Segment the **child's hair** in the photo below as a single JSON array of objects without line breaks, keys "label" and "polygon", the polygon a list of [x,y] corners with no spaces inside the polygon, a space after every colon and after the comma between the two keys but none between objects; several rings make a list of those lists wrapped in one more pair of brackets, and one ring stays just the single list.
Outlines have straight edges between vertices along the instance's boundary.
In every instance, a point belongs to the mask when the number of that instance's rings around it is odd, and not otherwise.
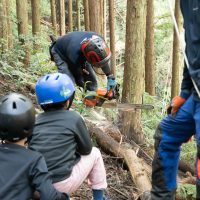
[{"label": "child's hair", "polygon": [[35,111],[34,107],[32,103],[28,98],[21,94],[15,93],[11,93],[11,94],[4,96],[0,99],[0,140],[3,140],[1,141],[7,140],[11,142],[15,142],[25,138],[32,134],[33,129],[35,121]]},{"label": "child's hair", "polygon": [[38,102],[44,111],[46,111],[63,108],[66,104],[65,104],[68,100],[70,101],[67,109],[69,109],[72,103],[74,96],[75,92],[75,88],[73,83],[71,79],[68,75],[59,73],[51,73],[53,74],[48,74],[42,77],[37,81],[35,90]]},{"label": "child's hair", "polygon": [[61,109],[65,106],[66,100],[65,102],[61,102],[52,104],[41,105],[41,108],[45,111],[49,111]]}]

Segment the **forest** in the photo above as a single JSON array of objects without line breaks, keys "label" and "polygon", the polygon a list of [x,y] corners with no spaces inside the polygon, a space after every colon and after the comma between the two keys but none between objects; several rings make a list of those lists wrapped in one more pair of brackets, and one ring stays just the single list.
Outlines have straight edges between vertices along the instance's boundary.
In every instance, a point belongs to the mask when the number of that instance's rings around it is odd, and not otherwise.
[{"label": "forest", "polygon": [[[49,48],[51,44],[50,34],[57,38],[70,32],[81,31],[94,31],[103,37],[110,48],[112,55],[110,61],[111,70],[114,75],[119,86],[119,95],[118,104],[137,104],[141,105],[140,109],[95,107],[89,108],[84,105],[83,98],[89,94],[76,86],[76,93],[72,108],[82,115],[85,121],[94,145],[101,150],[106,169],[108,185],[106,196],[113,200],[145,200],[143,193],[151,189],[151,168],[154,152],[154,133],[161,119],[167,115],[167,107],[173,97],[179,95],[184,62],[184,37],[183,20],[179,5],[181,0],[69,0],[0,0],[0,96],[15,92],[23,94],[31,99],[37,112],[42,113],[41,109],[37,102],[35,91],[35,84],[40,77],[48,73],[57,72],[57,68],[54,62],[50,60]],[[195,199],[196,194],[195,175],[196,137],[192,137],[190,141],[182,145],[179,165],[178,182],[178,188],[176,192],[176,199]],[[85,182],[69,199],[82,200],[93,199],[90,189]],[[98,87],[106,87],[107,80],[101,69],[97,69],[98,73]],[[151,105],[152,109],[145,109],[145,105]],[[177,33],[174,24],[179,28]],[[115,99],[107,102],[117,102]]]}]

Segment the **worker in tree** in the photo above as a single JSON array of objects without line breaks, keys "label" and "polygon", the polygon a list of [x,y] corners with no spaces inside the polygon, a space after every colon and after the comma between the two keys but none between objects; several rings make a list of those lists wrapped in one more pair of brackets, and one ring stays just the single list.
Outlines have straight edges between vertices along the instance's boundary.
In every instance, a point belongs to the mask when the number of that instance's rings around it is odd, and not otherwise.
[{"label": "worker in tree", "polygon": [[186,48],[186,53],[189,64],[189,70],[185,63],[180,95],[173,98],[170,106],[168,109],[168,116],[162,120],[159,125],[154,136],[155,140],[155,153],[152,165],[152,181],[151,200],[171,200],[175,199],[175,194],[177,185],[176,181],[180,152],[180,146],[195,134],[196,134],[197,150],[197,161],[196,166],[197,172],[196,174],[197,178],[196,182],[197,194],[197,199],[200,199],[200,99],[194,87],[192,80],[193,79],[200,91],[200,1],[194,0],[180,0],[180,5],[184,21]]},{"label": "worker in tree", "polygon": [[86,178],[90,186],[91,186],[94,200],[104,200],[104,190],[107,186],[106,173],[102,157],[100,151],[96,147],[92,147],[92,142],[85,124],[82,117],[74,111],[69,110],[73,100],[75,91],[74,85],[68,75],[59,73],[53,73],[44,76],[37,81],[36,88],[36,93],[38,102],[44,111],[44,113],[39,114],[36,120],[35,126],[32,137],[30,138],[29,145],[30,149],[38,151],[44,155],[48,169],[52,176],[54,186],[58,191],[68,193],[70,194],[77,190]]},{"label": "worker in tree", "polygon": [[14,93],[5,96],[0,99],[0,142],[1,140],[0,149],[0,158],[1,162],[0,167],[0,200],[20,200],[31,199],[35,190],[39,193],[41,200],[65,200],[69,199],[67,194],[63,194],[59,192],[53,187],[44,158],[40,153],[36,152],[30,150],[25,147],[26,137],[30,136],[33,130],[35,119],[35,111],[33,106],[30,100],[24,96],[20,94]]},{"label": "worker in tree", "polygon": [[[93,32],[72,32],[58,38],[50,47],[50,52],[52,60],[54,60],[59,72],[62,73],[67,74],[72,80],[75,83],[80,87],[85,88],[89,91],[96,91],[97,87],[97,79],[95,73],[95,68],[101,68],[107,77],[107,90],[109,91],[110,89],[115,87],[116,83],[115,78],[110,69],[109,62],[111,55],[110,49],[107,46],[103,38],[97,34]],[[84,99],[84,103],[89,106],[96,106],[96,99],[92,96],[91,96]]]}]

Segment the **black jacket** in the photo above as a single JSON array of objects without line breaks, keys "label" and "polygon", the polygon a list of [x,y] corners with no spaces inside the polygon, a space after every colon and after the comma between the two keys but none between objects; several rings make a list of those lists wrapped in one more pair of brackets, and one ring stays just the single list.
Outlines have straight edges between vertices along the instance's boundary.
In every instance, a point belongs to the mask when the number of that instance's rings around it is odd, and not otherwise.
[{"label": "black jacket", "polygon": [[64,200],[68,199],[66,195],[60,193],[55,190],[50,179],[45,161],[41,154],[37,152],[32,151],[21,146],[14,144],[1,144],[0,147],[0,200],[30,200],[35,190],[39,191],[41,200]]},{"label": "black jacket", "polygon": [[184,20],[185,37],[186,45],[186,53],[189,63],[189,72],[185,64],[184,68],[183,77],[181,88],[181,96],[187,99],[190,95],[192,91],[194,92],[194,96],[196,100],[200,100],[197,94],[194,90],[193,84],[191,80],[191,76],[197,85],[199,90],[200,90],[200,0],[181,0],[180,3],[182,13]]},{"label": "black jacket", "polygon": [[73,167],[80,159],[80,155],[86,155],[90,153],[92,149],[92,145],[90,137],[88,131],[84,122],[81,116],[77,113],[73,111],[65,110],[59,110],[55,111],[51,111],[45,112],[41,114],[37,117],[35,125],[34,132],[31,139],[29,143],[29,148],[41,152],[45,158],[49,172],[50,172],[54,183],[61,181],[65,179],[70,176]]},{"label": "black jacket", "polygon": [[[101,36],[94,32],[90,32],[84,31],[83,32],[75,31],[62,36],[57,39],[53,46],[55,50],[63,60],[67,63],[70,70],[75,77],[77,73],[77,71],[80,71],[85,65],[86,59],[81,50],[81,42],[85,39],[90,38],[94,35],[98,35],[100,38]],[[108,65],[103,68],[102,67],[103,72],[107,75],[111,75],[111,71],[109,65]]]}]

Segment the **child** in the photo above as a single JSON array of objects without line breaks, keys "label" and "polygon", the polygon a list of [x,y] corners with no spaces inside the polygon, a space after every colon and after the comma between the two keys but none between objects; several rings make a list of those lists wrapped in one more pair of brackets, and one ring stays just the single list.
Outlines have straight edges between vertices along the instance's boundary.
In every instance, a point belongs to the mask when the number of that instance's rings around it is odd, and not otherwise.
[{"label": "child", "polygon": [[33,106],[30,100],[24,96],[20,94],[14,93],[5,96],[0,99],[0,140],[2,144],[0,144],[0,200],[26,200],[31,198],[36,189],[40,195],[40,200],[67,200],[68,196],[59,192],[55,190],[49,177],[48,172],[45,161],[41,154],[28,149],[25,147],[26,137],[33,133],[32,132],[35,120],[35,111]]},{"label": "child", "polygon": [[69,109],[72,103],[75,92],[75,89],[72,80],[65,74],[57,73],[53,73],[42,77],[36,84],[36,93],[38,102],[44,111],[44,113],[39,114],[36,120],[34,131],[29,144],[29,148],[40,152],[44,155],[49,172],[50,171],[53,182],[56,189],[62,192],[71,193],[77,190],[84,180],[88,178],[88,182],[91,186],[93,193],[93,200],[104,200],[104,190],[107,186],[106,178],[106,174],[102,157],[100,151],[96,148],[92,146],[91,140],[85,124],[81,116],[74,111],[70,111]]}]

